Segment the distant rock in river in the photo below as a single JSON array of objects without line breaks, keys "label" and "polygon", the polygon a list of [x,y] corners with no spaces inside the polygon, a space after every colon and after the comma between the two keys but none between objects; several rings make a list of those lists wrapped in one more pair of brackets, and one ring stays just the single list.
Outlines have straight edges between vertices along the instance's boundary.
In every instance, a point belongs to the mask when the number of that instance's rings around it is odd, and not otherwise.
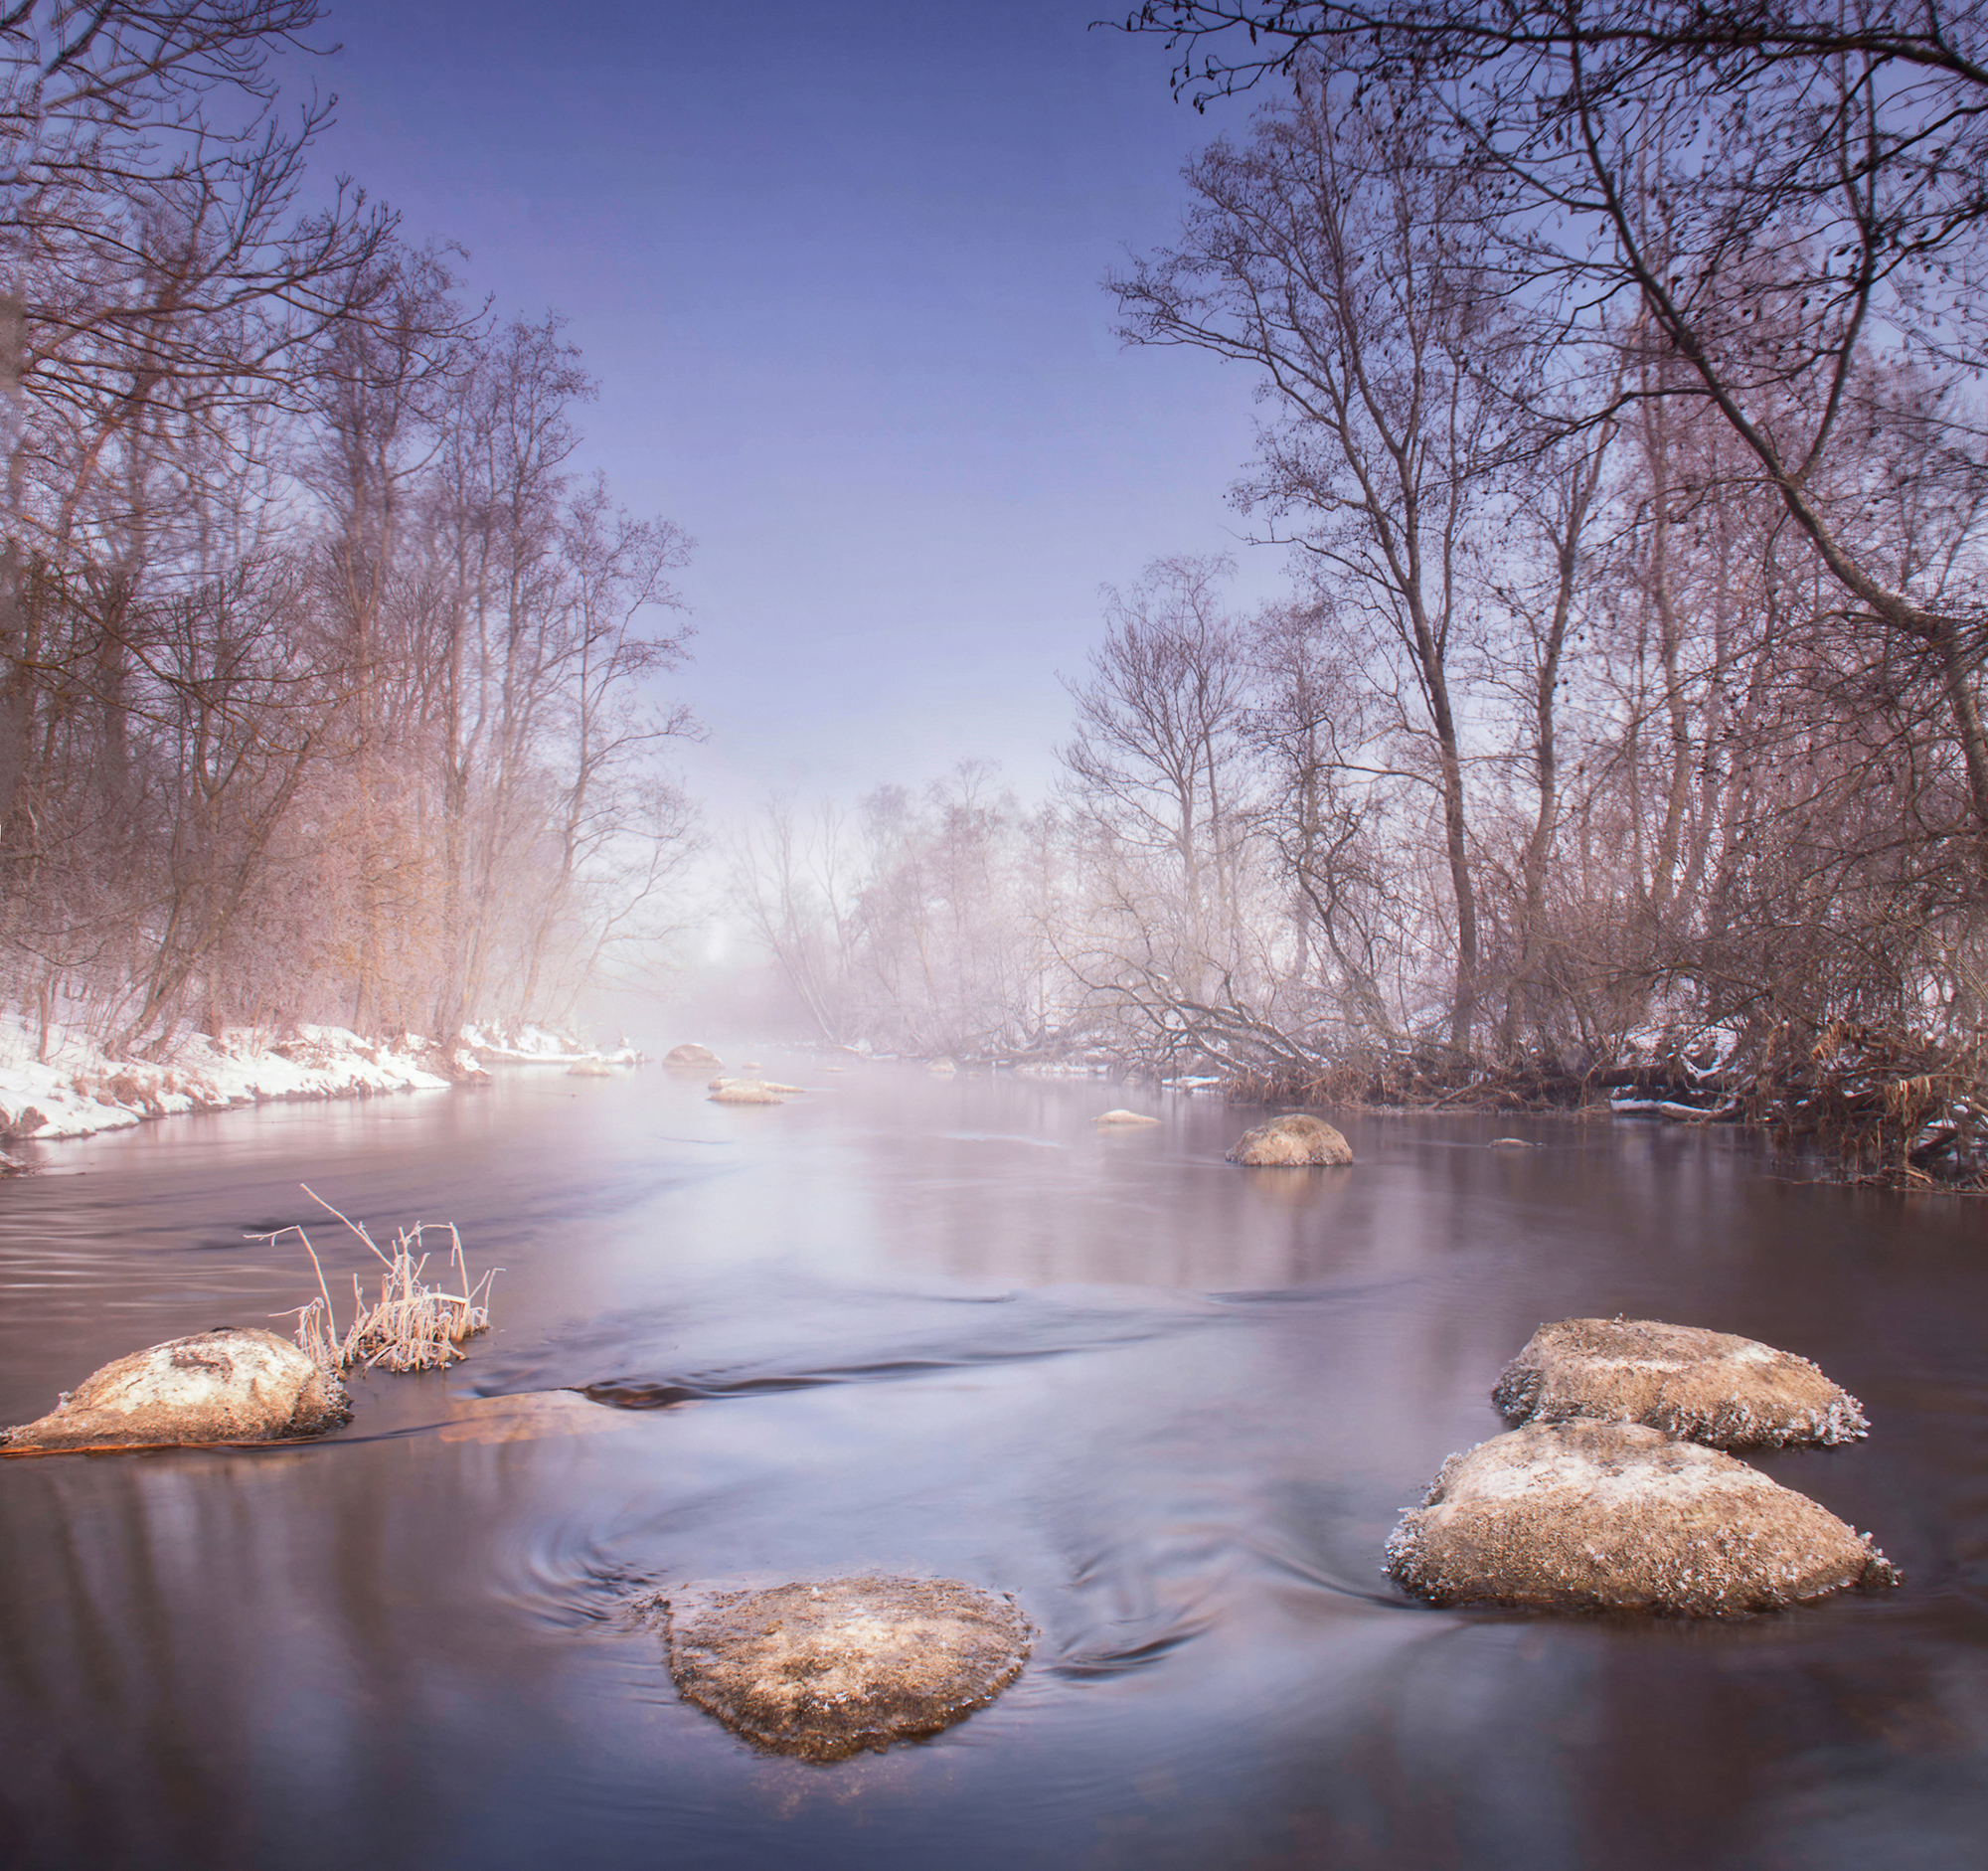
[{"label": "distant rock in river", "polygon": [[1511,1421],[1549,1422],[1582,1417],[1635,1422],[1724,1448],[1845,1443],[1866,1436],[1869,1425],[1860,1403],[1828,1379],[1812,1362],[1743,1337],[1648,1320],[1574,1318],[1541,1326],[1502,1374],[1492,1394],[1494,1405]]},{"label": "distant rock in river", "polygon": [[58,1449],[109,1446],[273,1441],[315,1436],[350,1420],[350,1407],[342,1384],[292,1343],[262,1329],[222,1328],[160,1344],[118,1360],[91,1374],[48,1416],[5,1434],[4,1447]]},{"label": "distant rock in river", "polygon": [[1097,1114],[1092,1120],[1095,1124],[1109,1126],[1133,1126],[1156,1125],[1161,1121],[1156,1117],[1124,1108],[1117,1108]]},{"label": "distant rock in river", "polygon": [[1419,1508],[1406,1513],[1388,1544],[1388,1571],[1407,1591],[1440,1605],[1488,1603],[1562,1610],[1623,1610],[1703,1616],[1773,1610],[1848,1588],[1897,1585],[1900,1576],[1868,1540],[1811,1499],[1775,1483],[1732,1456],[1635,1424],[1579,1421],[1525,1426],[1446,1460]]},{"label": "distant rock in river", "polygon": [[1247,1130],[1228,1152],[1228,1161],[1247,1166],[1340,1166],[1354,1161],[1348,1142],[1335,1127],[1307,1113],[1288,1113]]},{"label": "distant rock in river", "polygon": [[716,1089],[712,1090],[708,1102],[740,1106],[775,1106],[783,1104],[784,1100],[766,1085],[754,1081],[737,1080],[716,1081]]},{"label": "distant rock in river", "polygon": [[723,1063],[712,1050],[698,1043],[685,1042],[674,1047],[664,1055],[663,1062],[666,1066],[685,1067],[704,1069],[718,1067]]},{"label": "distant rock in river", "polygon": [[668,1633],[669,1668],[681,1695],[746,1739],[774,1751],[825,1763],[939,1731],[991,1701],[1020,1674],[1031,1646],[1031,1629],[1012,1600],[965,1583],[943,1580],[858,1577],[712,1598],[702,1608],[671,1604]]}]

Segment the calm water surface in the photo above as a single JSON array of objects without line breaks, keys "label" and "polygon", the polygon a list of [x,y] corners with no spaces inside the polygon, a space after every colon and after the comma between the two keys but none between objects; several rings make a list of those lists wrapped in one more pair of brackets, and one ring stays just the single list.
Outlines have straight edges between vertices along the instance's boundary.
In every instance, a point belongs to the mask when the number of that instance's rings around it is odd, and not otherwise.
[{"label": "calm water surface", "polygon": [[[1988,1208],[1781,1182],[1733,1139],[1630,1126],[1535,1125],[1531,1152],[1484,1148],[1511,1120],[1354,1119],[1352,1171],[1241,1173],[1220,1161],[1246,1113],[1090,1084],[1025,1082],[763,1054],[772,1074],[821,1089],[776,1110],[710,1106],[700,1078],[511,1076],[491,1090],[197,1117],[40,1151],[43,1174],[0,1186],[0,1423],[26,1420],[109,1357],[214,1324],[254,1324],[307,1296],[308,1264],[244,1236],[308,1217],[300,1181],[371,1224],[453,1219],[496,1282],[497,1329],[452,1374],[365,1381],[347,1432],[296,1449],[0,1461],[0,1862],[10,1867],[1957,1867],[1981,1862],[1988,1831]],[[1723,1625],[1442,1613],[1405,1602],[1380,1573],[1382,1540],[1445,1455],[1499,1430],[1485,1393],[1542,1318],[1621,1312],[1739,1331],[1812,1356],[1870,1409],[1870,1443],[1760,1463],[1876,1537],[1910,1578],[1905,1590]],[[933,1741],[824,1769],[757,1755],[674,1696],[657,1638],[622,1609],[631,1592],[668,1583],[760,1584],[874,1569],[954,1576],[1015,1593],[1042,1633],[1027,1673],[995,1706]],[[1128,1099],[1162,1114],[1158,1129],[1098,1134],[1090,1116]],[[311,1229],[335,1281],[360,1263],[332,1226]]]}]

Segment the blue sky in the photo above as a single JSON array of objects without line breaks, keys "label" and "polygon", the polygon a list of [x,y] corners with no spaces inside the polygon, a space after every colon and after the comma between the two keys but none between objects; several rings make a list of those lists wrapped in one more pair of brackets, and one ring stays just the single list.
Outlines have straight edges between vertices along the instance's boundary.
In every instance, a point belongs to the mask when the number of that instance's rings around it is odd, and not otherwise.
[{"label": "blue sky", "polygon": [[1281,589],[1281,555],[1245,549],[1225,492],[1249,455],[1253,413],[1247,376],[1195,353],[1121,350],[1101,276],[1177,224],[1182,161],[1242,108],[1203,117],[1171,99],[1162,45],[1086,28],[1099,0],[967,4],[527,6],[508,0],[344,0],[323,36],[343,49],[294,73],[339,96],[338,122],[319,158],[401,209],[409,235],[461,242],[469,285],[508,313],[564,312],[602,393],[584,417],[589,455],[627,506],[673,518],[699,541],[683,586],[700,632],[682,688],[711,733],[684,765],[721,817],[775,789],[850,797],[883,780],[920,781],[965,756],[992,758],[1025,795],[1041,791],[1067,712],[1056,674],[1077,671],[1098,629],[1097,586],[1128,582],[1159,553],[1237,550],[1244,601]]}]

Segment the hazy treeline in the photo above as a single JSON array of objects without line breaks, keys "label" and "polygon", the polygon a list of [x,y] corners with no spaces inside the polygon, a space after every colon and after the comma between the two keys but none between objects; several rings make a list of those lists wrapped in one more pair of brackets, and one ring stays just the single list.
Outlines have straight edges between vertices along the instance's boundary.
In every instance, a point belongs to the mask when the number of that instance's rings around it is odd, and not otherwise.
[{"label": "hazy treeline", "polygon": [[[1237,493],[1259,538],[1284,543],[1296,570],[1289,600],[1242,616],[1224,604],[1221,565],[1166,560],[1107,602],[1107,636],[1073,692],[1075,724],[1054,808],[1005,818],[980,876],[1012,958],[924,976],[974,984],[932,1034],[1058,1034],[1161,1065],[1214,1057],[1304,1084],[1348,1063],[1379,1082],[1590,1078],[1652,1039],[1721,1030],[1752,1061],[1809,1062],[1872,1043],[1972,1047],[1988,978],[1988,748],[1978,700],[1985,633],[1982,229],[1988,42],[1978,6],[1941,17],[1902,9],[1508,8],[1407,0],[1373,7],[1146,7],[1143,23],[1177,34],[1184,85],[1220,91],[1267,80],[1255,114],[1190,165],[1181,234],[1113,279],[1129,342],[1190,345],[1240,362],[1259,389],[1258,448]],[[833,922],[843,948],[921,955],[926,923],[876,859]],[[985,1011],[999,981],[1011,984],[1006,1026]],[[934,801],[923,849],[951,836]]]},{"label": "hazy treeline", "polygon": [[590,384],[556,321],[505,323],[462,300],[444,254],[410,249],[386,209],[305,173],[325,109],[281,105],[271,74],[318,20],[319,0],[173,0],[151,5],[39,0],[0,21],[6,536],[0,551],[0,990],[48,1022],[78,1023],[116,1051],[142,1050],[180,1025],[333,1020],[374,1032],[411,1028],[446,1040],[469,1018],[559,1017],[619,936],[634,935],[686,844],[686,808],[647,756],[686,719],[652,711],[641,685],[683,655],[667,576],[687,544],[672,526],[630,519],[571,467]]}]

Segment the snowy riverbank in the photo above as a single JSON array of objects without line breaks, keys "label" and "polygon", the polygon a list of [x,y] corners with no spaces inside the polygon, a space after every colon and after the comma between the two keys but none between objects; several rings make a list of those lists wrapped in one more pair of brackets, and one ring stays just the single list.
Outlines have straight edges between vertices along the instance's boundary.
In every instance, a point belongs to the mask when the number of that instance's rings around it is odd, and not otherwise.
[{"label": "snowy riverbank", "polygon": [[217,1038],[190,1032],[176,1041],[169,1058],[156,1061],[110,1060],[93,1044],[69,1035],[51,1044],[48,1059],[39,1059],[36,1041],[20,1018],[0,1017],[0,1142],[78,1137],[133,1125],[153,1116],[221,1109],[278,1099],[326,1099],[391,1092],[446,1089],[453,1083],[487,1076],[468,1047],[446,1052],[433,1042],[413,1034],[393,1041],[369,1041],[345,1028],[302,1025],[287,1039],[242,1031]]}]

